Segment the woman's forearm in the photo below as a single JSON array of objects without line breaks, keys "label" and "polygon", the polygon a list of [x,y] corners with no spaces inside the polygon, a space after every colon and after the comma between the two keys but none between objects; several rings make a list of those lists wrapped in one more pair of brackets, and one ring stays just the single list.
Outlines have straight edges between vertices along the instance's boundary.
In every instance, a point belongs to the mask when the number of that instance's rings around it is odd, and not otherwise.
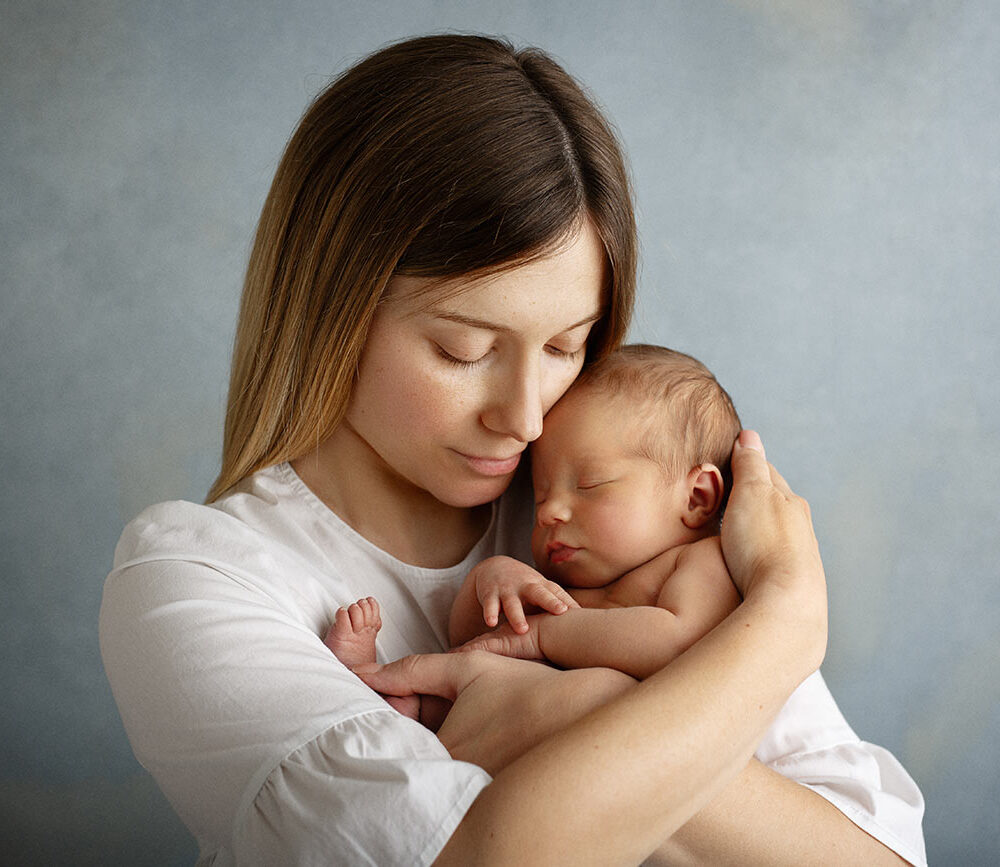
[{"label": "woman's forearm", "polygon": [[640,863],[724,789],[746,765],[766,727],[798,683],[819,665],[825,648],[825,619],[810,622],[794,599],[766,593],[744,602],[726,621],[667,668],[532,749],[500,771],[474,803],[442,853],[440,863],[517,863],[529,853],[538,863],[569,863],[575,860],[616,864]]},{"label": "woman's forearm", "polygon": [[706,864],[746,864],[797,867],[839,865],[901,865],[907,862],[857,826],[829,802],[811,790],[752,760],[745,769],[704,808],[659,847],[647,863],[661,867],[683,867]]}]

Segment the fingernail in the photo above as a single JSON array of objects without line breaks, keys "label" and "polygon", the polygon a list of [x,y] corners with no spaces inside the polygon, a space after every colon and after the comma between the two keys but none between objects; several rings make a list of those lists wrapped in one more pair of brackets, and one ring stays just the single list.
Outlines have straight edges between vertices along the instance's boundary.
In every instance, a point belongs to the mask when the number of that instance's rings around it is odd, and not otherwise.
[{"label": "fingernail", "polygon": [[750,430],[742,430],[737,439],[737,444],[741,447],[755,450],[763,454],[764,450],[762,442],[756,431]]}]

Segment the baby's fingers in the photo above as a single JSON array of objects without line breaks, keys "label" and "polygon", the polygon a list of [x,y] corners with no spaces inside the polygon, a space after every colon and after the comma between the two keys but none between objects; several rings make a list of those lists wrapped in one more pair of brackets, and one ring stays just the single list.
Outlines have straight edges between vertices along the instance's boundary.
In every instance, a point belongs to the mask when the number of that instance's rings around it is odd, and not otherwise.
[{"label": "baby's fingers", "polygon": [[528,626],[522,604],[521,599],[515,594],[505,594],[502,599],[504,613],[509,624],[517,634],[522,634],[528,631]]},{"label": "baby's fingers", "polygon": [[543,584],[536,584],[526,588],[524,595],[525,601],[531,603],[545,611],[554,614],[561,614],[573,607],[578,607],[577,603],[572,598],[563,588],[553,582],[547,582]]},{"label": "baby's fingers", "polygon": [[499,621],[500,602],[498,594],[494,592],[488,594],[482,603],[484,620],[487,625],[491,627],[495,627]]}]

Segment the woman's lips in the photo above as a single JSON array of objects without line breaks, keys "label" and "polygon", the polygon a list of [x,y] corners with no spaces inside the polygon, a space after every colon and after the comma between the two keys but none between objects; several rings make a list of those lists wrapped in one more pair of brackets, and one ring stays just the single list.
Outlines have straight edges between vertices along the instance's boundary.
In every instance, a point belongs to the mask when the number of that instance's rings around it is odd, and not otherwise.
[{"label": "woman's lips", "polygon": [[507,475],[514,472],[519,464],[521,457],[521,452],[506,458],[495,458],[469,455],[459,452],[472,469],[478,474],[491,477]]}]

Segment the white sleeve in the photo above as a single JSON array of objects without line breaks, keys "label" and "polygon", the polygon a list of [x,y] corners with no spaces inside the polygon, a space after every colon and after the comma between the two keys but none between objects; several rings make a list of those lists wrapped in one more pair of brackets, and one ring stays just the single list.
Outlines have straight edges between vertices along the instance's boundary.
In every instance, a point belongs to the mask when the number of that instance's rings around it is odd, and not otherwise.
[{"label": "white sleeve", "polygon": [[154,559],[118,568],[107,579],[101,613],[101,649],[108,678],[136,756],[152,775],[200,845],[202,862],[218,864],[430,864],[490,777],[478,766],[453,760],[432,733],[394,711],[337,660],[313,631],[249,577],[216,564]]},{"label": "white sleeve", "polygon": [[252,804],[237,823],[234,835],[234,852],[236,864],[271,865],[430,865],[439,853],[489,778],[483,771],[456,779],[454,762],[439,743],[419,745],[413,738],[399,739],[395,724],[400,716],[389,708],[353,718],[328,730],[286,758],[269,777]]},{"label": "white sleeve", "polygon": [[914,865],[926,867],[926,856],[921,823],[925,804],[918,787],[895,757],[884,748],[860,740],[843,717],[818,670],[803,682],[790,698],[761,742],[756,753],[758,759],[783,775],[812,789],[830,802],[858,826]]}]

